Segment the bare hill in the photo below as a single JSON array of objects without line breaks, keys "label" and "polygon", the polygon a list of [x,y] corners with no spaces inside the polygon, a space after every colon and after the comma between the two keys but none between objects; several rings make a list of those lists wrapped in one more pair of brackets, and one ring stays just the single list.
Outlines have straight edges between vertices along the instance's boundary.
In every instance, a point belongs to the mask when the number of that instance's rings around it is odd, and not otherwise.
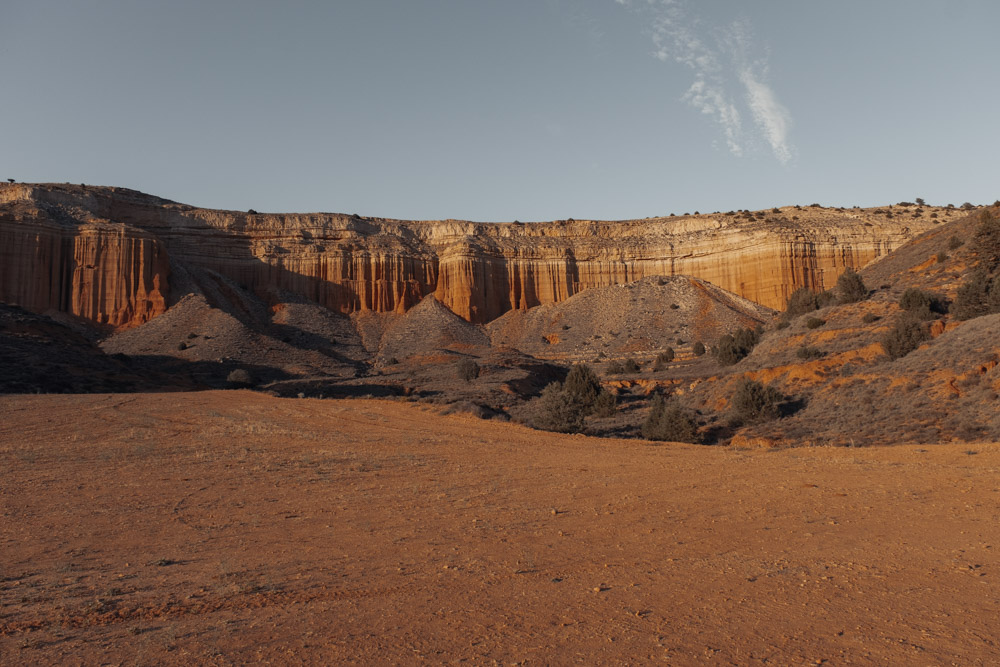
[{"label": "bare hill", "polygon": [[754,327],[767,321],[773,314],[771,310],[699,279],[686,276],[659,277],[655,276],[627,284],[587,290],[559,303],[541,306],[524,311],[511,311],[486,326],[494,345],[513,347],[539,358],[568,361],[593,361],[599,358],[622,358],[633,355],[652,356],[669,346],[679,353],[688,353],[695,342],[709,342],[722,334],[744,326]]}]

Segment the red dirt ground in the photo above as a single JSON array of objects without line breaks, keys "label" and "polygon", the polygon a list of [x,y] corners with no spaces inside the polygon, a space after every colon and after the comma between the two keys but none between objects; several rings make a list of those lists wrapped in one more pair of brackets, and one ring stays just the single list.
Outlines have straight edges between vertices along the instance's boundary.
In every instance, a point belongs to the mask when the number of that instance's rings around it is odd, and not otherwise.
[{"label": "red dirt ground", "polygon": [[233,391],[161,394],[0,397],[0,472],[2,479],[0,662],[7,664],[292,664],[452,662],[526,664],[602,663],[735,664],[995,664],[999,658],[1000,449],[999,445],[752,451],[556,435],[464,416],[441,416],[414,404],[384,401],[291,400]]}]

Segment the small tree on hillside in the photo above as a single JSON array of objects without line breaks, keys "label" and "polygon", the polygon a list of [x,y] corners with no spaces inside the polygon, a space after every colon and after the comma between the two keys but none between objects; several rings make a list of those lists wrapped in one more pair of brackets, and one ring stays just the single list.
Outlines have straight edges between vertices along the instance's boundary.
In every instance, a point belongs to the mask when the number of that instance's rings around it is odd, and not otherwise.
[{"label": "small tree on hillside", "polygon": [[887,355],[893,360],[900,358],[917,349],[922,342],[930,338],[930,334],[927,325],[921,320],[920,316],[910,313],[906,313],[897,319],[892,329],[883,336],[881,343]]},{"label": "small tree on hillside", "polygon": [[578,432],[583,430],[585,417],[598,412],[602,416],[609,416],[615,412],[615,399],[601,388],[599,379],[592,369],[585,364],[576,364],[570,371],[564,383],[554,382],[546,387],[539,398],[534,401],[533,413],[529,421],[535,428],[560,432]]},{"label": "small tree on hillside", "polygon": [[848,267],[846,271],[838,278],[836,289],[838,296],[838,300],[842,304],[859,302],[867,297],[868,291],[861,276],[852,268]]},{"label": "small tree on hillside", "polygon": [[980,215],[980,222],[973,240],[972,248],[977,254],[982,264],[987,271],[992,272],[1000,267],[1000,217],[989,209],[984,209]]},{"label": "small tree on hillside", "polygon": [[731,401],[734,419],[739,423],[748,424],[774,419],[780,416],[779,405],[783,398],[780,392],[769,385],[747,378],[743,378],[738,385]]},{"label": "small tree on hillside", "polygon": [[658,355],[655,361],[653,371],[660,371],[666,368],[668,364],[674,360],[675,356],[673,348],[668,346],[665,350]]},{"label": "small tree on hillside", "polygon": [[736,331],[735,335],[725,334],[718,339],[712,353],[720,364],[726,366],[736,364],[750,353],[759,341],[759,333],[753,329],[742,327]]},{"label": "small tree on hillside", "polygon": [[641,429],[643,437],[650,440],[692,443],[698,443],[697,423],[691,413],[665,400],[663,396],[657,395],[654,399],[649,413]]}]

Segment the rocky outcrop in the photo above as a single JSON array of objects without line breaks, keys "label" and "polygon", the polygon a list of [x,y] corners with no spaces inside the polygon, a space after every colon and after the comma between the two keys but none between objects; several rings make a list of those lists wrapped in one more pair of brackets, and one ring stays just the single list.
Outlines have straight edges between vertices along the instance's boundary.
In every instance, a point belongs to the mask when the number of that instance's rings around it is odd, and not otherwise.
[{"label": "rocky outcrop", "polygon": [[77,221],[42,209],[27,207],[13,207],[9,204],[0,208],[0,301],[38,312],[54,309],[117,328],[145,322],[166,311],[169,273],[169,261],[164,245],[147,232],[121,224],[98,221]]},{"label": "rocky outcrop", "polygon": [[575,221],[493,224],[460,221],[414,222],[334,214],[280,215],[199,209],[120,188],[18,184],[0,186],[0,299],[35,310],[55,308],[119,327],[141,322],[163,311],[169,277],[169,260],[218,272],[261,294],[288,291],[337,311],[403,312],[429,294],[467,321],[488,322],[508,311],[559,302],[585,289],[625,283],[653,275],[692,275],[766,306],[779,309],[797,287],[830,288],[845,267],[860,267],[934,225],[929,213],[951,214],[941,209],[907,209],[905,218],[886,210],[791,208],[753,214],[722,214],[621,221]]}]

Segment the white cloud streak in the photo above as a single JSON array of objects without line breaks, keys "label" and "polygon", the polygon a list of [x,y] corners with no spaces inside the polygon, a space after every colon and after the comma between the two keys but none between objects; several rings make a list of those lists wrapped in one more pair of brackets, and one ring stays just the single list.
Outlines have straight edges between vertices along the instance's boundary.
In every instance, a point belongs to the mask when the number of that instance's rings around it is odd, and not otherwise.
[{"label": "white cloud streak", "polygon": [[[678,63],[691,70],[695,80],[680,98],[702,114],[710,117],[719,126],[728,149],[734,156],[743,156],[748,145],[759,143],[758,136],[764,140],[777,160],[786,165],[793,159],[794,150],[790,140],[791,115],[767,82],[767,56],[750,59],[756,48],[750,23],[740,19],[722,27],[707,27],[696,17],[692,17],[687,10],[688,0],[614,0],[618,4],[637,12],[648,21],[653,44],[653,55],[661,61]],[[748,132],[744,127],[741,104],[753,120],[757,132]]]}]

